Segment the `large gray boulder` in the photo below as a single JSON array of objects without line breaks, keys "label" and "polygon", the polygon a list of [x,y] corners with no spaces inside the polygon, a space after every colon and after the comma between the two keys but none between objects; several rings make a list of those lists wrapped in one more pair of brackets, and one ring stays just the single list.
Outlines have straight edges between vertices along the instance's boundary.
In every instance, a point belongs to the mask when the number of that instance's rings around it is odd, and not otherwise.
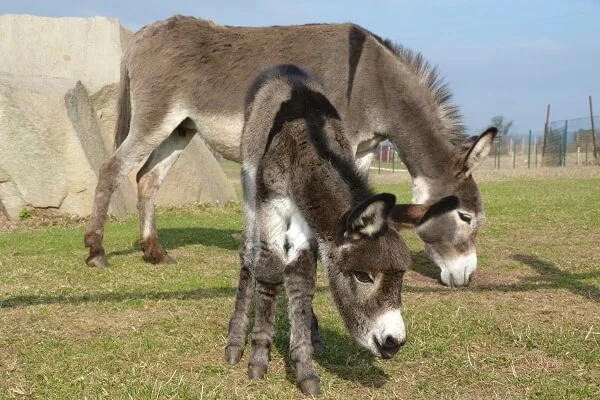
[{"label": "large gray boulder", "polygon": [[117,20],[103,17],[85,18],[51,18],[28,15],[0,14],[0,70],[17,76],[28,77],[50,77],[68,80],[72,85],[79,79],[93,91],[107,84],[119,81],[119,65],[122,52],[128,43],[132,33],[121,25]]},{"label": "large gray boulder", "polygon": [[[52,208],[64,213],[85,216],[90,213],[100,165],[112,152],[120,57],[131,36],[131,32],[121,26],[118,21],[106,18],[48,18],[25,15],[1,15],[0,20],[0,211],[15,219],[23,207]],[[200,138],[196,137],[184,152],[168,176],[158,197],[158,205],[175,205],[202,202],[225,202],[236,199],[235,192],[215,159]],[[135,170],[112,197],[110,212],[119,215],[136,210]]]}]

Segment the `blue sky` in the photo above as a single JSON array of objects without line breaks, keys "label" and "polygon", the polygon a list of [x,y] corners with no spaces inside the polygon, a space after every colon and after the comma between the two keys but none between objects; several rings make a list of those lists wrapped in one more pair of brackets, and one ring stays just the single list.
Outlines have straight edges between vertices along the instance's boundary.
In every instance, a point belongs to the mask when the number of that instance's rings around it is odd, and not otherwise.
[{"label": "blue sky", "polygon": [[148,23],[177,13],[212,19],[220,24],[252,26],[294,24],[314,22],[354,22],[382,36],[420,51],[439,68],[448,81],[470,129],[476,131],[486,126],[493,115],[502,114],[514,121],[515,132],[524,133],[530,128],[537,132],[542,131],[547,103],[552,104],[551,121],[589,116],[588,94],[594,97],[596,115],[600,114],[600,0],[412,0],[380,0],[358,1],[324,0],[299,1],[283,0],[157,1],[113,1],[20,0],[0,2],[0,13],[25,13],[51,17],[74,16],[84,17],[101,16],[117,18],[129,29],[136,30]]}]

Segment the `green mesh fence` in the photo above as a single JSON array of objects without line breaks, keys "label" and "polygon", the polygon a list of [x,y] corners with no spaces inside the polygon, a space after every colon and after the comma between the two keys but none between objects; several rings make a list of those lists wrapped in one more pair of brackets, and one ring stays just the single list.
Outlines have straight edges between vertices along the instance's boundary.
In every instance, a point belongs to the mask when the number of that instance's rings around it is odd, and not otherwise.
[{"label": "green mesh fence", "polygon": [[[595,116],[594,121],[596,144],[595,149],[592,133],[592,125],[590,117],[584,117],[575,119],[556,121],[549,124],[545,144],[543,126],[536,130],[520,131],[511,131],[507,136],[497,135],[494,141],[489,155],[478,169],[506,169],[525,168],[530,169],[542,166],[570,166],[600,165],[600,116]],[[392,143],[388,141],[384,141],[375,149],[371,169],[375,169],[378,173],[389,172],[397,172],[406,173],[406,168],[402,163]],[[598,157],[593,157],[596,150]]]},{"label": "green mesh fence", "polygon": [[595,164],[594,152],[599,150],[600,144],[598,132],[600,125],[600,117],[594,116],[594,125],[596,132],[596,148],[594,148],[594,143],[592,131],[592,123],[590,117],[585,117],[568,120],[554,121],[549,124],[543,152],[543,166],[566,166],[568,154],[583,151],[590,154],[591,158],[587,160],[587,164]]}]

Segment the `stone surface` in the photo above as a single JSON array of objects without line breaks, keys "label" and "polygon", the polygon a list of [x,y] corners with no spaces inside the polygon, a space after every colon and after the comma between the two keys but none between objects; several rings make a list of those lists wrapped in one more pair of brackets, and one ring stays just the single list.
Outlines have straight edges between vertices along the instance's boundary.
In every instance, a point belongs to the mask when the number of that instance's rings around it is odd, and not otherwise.
[{"label": "stone surface", "polygon": [[[100,165],[112,154],[120,59],[123,50],[131,36],[131,32],[121,27],[118,21],[105,18],[48,18],[25,15],[1,15],[0,20],[0,212],[16,219],[22,207],[51,208],[63,213],[85,216],[90,213]],[[159,193],[158,205],[174,205],[201,202],[226,202],[235,199],[235,193],[220,166],[200,138],[196,136],[172,169]],[[110,213],[119,214],[136,211],[136,168],[119,188],[111,200]]]},{"label": "stone surface", "polygon": [[[103,140],[99,122],[88,91],[79,80],[74,88],[65,93],[65,105],[77,140],[80,144],[82,152],[78,147],[72,155],[66,154],[75,169],[77,165],[87,165],[94,173],[92,180],[95,186],[97,182],[97,174],[103,161],[107,159],[112,152]],[[131,184],[126,181],[116,190],[111,199],[110,210],[117,215],[122,215],[129,211],[135,211],[135,193]],[[72,197],[79,197],[79,201],[75,202],[85,206],[85,210],[74,210],[74,205],[70,207],[72,213],[80,215],[91,209],[93,199],[92,195],[94,188],[89,186],[88,178],[84,178],[73,187],[81,187],[80,191],[71,191]],[[117,103],[115,98],[113,105]],[[78,161],[73,163],[74,159]]]},{"label": "stone surface", "polygon": [[[67,193],[67,183],[64,170],[56,153],[56,149],[48,138],[49,132],[39,119],[32,115],[35,111],[33,104],[21,105],[18,96],[14,96],[14,89],[0,86],[0,167],[9,178],[4,180],[13,183],[10,190],[12,194],[13,203],[18,196],[13,192],[16,188],[24,204],[42,208],[53,207],[59,208]],[[7,207],[8,201],[2,197],[2,203]],[[28,96],[32,99],[36,96]]]},{"label": "stone surface", "polygon": [[119,81],[119,65],[122,52],[128,43],[132,33],[121,26],[117,20],[103,17],[85,18],[53,18],[24,15],[6,14],[0,16],[0,70],[19,76],[69,79],[74,84],[78,79],[94,90],[102,86]]},{"label": "stone surface", "polygon": [[15,219],[19,217],[19,212],[26,203],[15,184],[7,173],[0,168],[0,214],[4,214],[12,219]]},{"label": "stone surface", "polygon": [[169,205],[186,204],[199,202],[203,203],[207,202],[223,204],[236,199],[235,191],[218,163],[199,135],[196,134],[170,171],[158,193],[157,204],[165,206]]}]

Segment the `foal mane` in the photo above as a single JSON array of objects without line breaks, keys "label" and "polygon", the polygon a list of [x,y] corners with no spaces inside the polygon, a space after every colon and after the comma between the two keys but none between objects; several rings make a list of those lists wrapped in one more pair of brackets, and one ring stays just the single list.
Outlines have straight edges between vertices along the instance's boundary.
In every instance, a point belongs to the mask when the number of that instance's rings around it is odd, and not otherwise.
[{"label": "foal mane", "polygon": [[466,134],[466,128],[462,120],[462,116],[457,105],[452,102],[452,94],[446,81],[440,76],[436,66],[430,64],[425,58],[422,53],[393,42],[388,39],[384,39],[377,35],[369,32],[375,39],[394,54],[418,79],[421,85],[431,92],[435,103],[438,109],[439,117],[446,129],[444,132],[437,133],[449,135],[452,143],[457,146],[463,146],[468,140],[470,136]]}]

